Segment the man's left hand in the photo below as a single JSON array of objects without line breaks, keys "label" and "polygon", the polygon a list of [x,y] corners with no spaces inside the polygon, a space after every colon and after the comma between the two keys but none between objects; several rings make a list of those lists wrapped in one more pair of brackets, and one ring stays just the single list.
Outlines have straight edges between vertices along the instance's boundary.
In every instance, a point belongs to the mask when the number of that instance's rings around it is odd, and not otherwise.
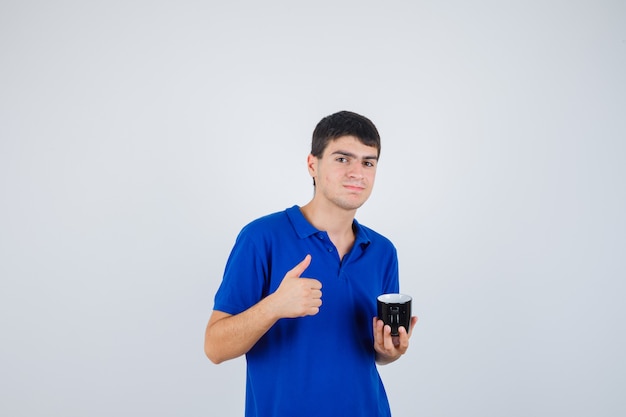
[{"label": "man's left hand", "polygon": [[396,360],[406,352],[409,346],[409,339],[412,333],[413,328],[417,322],[418,318],[413,316],[410,323],[410,328],[408,332],[402,325],[398,330],[399,336],[391,336],[391,327],[376,317],[373,320],[374,346],[376,353],[376,362],[381,365],[387,364]]}]

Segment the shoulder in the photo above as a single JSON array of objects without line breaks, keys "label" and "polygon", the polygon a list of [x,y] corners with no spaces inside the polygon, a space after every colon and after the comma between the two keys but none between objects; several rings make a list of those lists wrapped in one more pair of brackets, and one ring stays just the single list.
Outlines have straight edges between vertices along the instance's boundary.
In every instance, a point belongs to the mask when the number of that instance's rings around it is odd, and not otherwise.
[{"label": "shoulder", "polygon": [[250,222],[244,226],[243,230],[263,230],[286,222],[288,219],[286,212],[286,210],[281,211],[265,215],[254,220]]},{"label": "shoulder", "polygon": [[264,238],[279,233],[283,233],[287,228],[291,228],[288,212],[290,209],[285,210],[265,215],[252,221],[243,227],[240,232],[239,238],[247,237],[248,238]]},{"label": "shoulder", "polygon": [[289,223],[289,217],[287,213],[289,209],[285,210],[279,211],[258,218],[252,221],[243,227],[242,231],[249,231],[258,232],[266,230],[271,230],[276,227]]}]

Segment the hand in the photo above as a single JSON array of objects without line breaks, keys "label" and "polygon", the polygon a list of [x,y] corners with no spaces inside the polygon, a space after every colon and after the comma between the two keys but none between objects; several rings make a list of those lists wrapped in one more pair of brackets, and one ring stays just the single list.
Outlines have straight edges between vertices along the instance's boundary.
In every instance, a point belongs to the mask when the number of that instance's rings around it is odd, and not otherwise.
[{"label": "hand", "polygon": [[315,279],[309,278],[301,278],[300,276],[310,264],[311,260],[311,255],[307,255],[302,261],[286,274],[278,288],[271,296],[273,300],[274,307],[278,316],[282,318],[292,318],[318,314],[322,302],[321,298],[322,294],[321,290],[322,286],[321,282]]},{"label": "hand", "polygon": [[403,326],[399,327],[399,336],[391,336],[391,327],[376,317],[373,320],[374,344],[374,348],[376,352],[376,361],[380,364],[386,364],[395,361],[407,351],[409,344],[409,339],[412,333],[413,328],[417,322],[418,318],[413,316],[410,323],[410,328],[408,332]]}]

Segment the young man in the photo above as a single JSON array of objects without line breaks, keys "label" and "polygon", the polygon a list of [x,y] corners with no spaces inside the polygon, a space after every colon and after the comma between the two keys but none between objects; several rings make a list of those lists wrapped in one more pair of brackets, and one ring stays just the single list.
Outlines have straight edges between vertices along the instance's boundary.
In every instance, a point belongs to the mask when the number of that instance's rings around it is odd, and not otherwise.
[{"label": "young man", "polygon": [[[380,152],[380,136],[371,120],[352,112],[342,111],[322,119],[314,130],[311,153],[306,162],[315,187],[313,199],[303,207],[296,206],[255,220],[242,230],[228,259],[222,283],[215,297],[214,309],[206,329],[205,353],[214,364],[246,354],[247,362],[246,411],[247,417],[368,416],[377,417],[390,416],[389,403],[375,364],[387,364],[399,358],[408,349],[410,329],[401,328],[399,337],[391,339],[391,329],[376,318],[376,299],[379,294],[399,292],[397,253],[391,241],[355,221],[356,210],[371,196]],[[418,319],[413,316],[410,328]]]}]

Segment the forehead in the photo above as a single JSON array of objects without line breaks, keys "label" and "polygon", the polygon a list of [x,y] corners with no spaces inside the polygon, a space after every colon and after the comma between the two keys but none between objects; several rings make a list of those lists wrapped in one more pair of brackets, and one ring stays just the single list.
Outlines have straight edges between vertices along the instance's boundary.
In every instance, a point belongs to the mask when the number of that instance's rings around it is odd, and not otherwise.
[{"label": "forehead", "polygon": [[376,147],[363,144],[357,137],[349,135],[351,136],[342,136],[328,142],[328,143],[324,151],[324,155],[328,155],[338,151],[347,151],[361,157],[377,157],[378,151]]}]

